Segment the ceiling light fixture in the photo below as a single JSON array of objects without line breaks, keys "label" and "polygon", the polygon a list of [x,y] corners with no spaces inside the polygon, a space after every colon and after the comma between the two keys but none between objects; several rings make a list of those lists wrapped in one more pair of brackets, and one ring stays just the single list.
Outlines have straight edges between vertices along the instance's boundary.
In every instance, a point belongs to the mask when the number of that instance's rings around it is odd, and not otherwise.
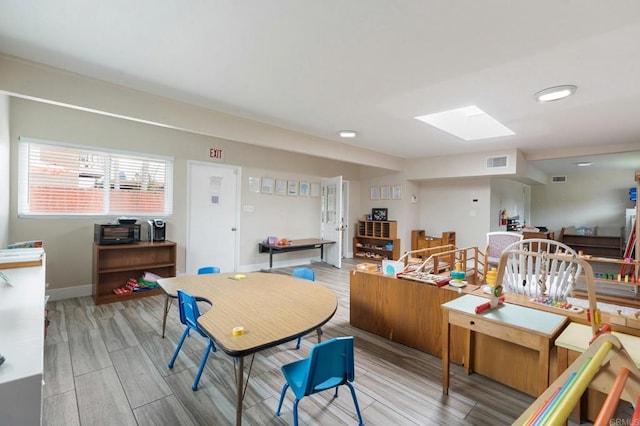
[{"label": "ceiling light fixture", "polygon": [[589,162],[585,161],[583,162],[579,162],[575,164],[579,167],[584,167],[591,166],[592,164],[592,162]]},{"label": "ceiling light fixture", "polygon": [[357,134],[355,131],[349,130],[342,130],[338,132],[339,136],[343,138],[355,138]]},{"label": "ceiling light fixture", "polygon": [[534,95],[534,99],[539,102],[542,103],[550,102],[562,99],[574,94],[577,90],[577,86],[573,85],[561,85],[544,89],[538,92]]}]

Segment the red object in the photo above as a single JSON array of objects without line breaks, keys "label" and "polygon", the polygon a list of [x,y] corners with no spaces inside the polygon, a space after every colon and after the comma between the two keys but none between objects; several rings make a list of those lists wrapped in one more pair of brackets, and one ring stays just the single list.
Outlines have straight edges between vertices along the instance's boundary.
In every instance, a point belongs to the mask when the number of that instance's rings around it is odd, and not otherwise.
[{"label": "red object", "polygon": [[[487,310],[491,309],[491,302],[489,301],[476,306],[475,311],[476,315]],[[498,304],[498,306],[503,304],[505,300],[505,296],[502,296],[498,298],[497,306]]]},{"label": "red object", "polygon": [[639,396],[636,403],[632,418],[631,419],[630,425],[639,425],[640,423],[640,396]]},{"label": "red object", "polygon": [[604,324],[598,331],[591,339],[589,342],[589,345],[594,341],[601,335],[605,333],[610,333],[612,330],[610,325],[608,324]]},{"label": "red object", "polygon": [[436,282],[436,286],[438,287],[442,287],[449,284],[451,280],[451,278],[447,278],[442,280],[437,280]]}]

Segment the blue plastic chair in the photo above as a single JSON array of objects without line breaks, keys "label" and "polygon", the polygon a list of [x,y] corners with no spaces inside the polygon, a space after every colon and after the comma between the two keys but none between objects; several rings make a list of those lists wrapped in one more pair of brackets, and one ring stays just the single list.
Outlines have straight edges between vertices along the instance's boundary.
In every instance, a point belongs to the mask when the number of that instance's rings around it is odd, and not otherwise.
[{"label": "blue plastic chair", "polygon": [[[162,338],[166,337],[165,336],[166,318],[171,307],[173,301],[176,297],[167,294],[167,307],[164,316],[163,326],[162,333]],[[212,266],[203,267],[197,270],[197,274],[205,274],[220,273],[220,268]]]},{"label": "blue plastic chair", "polygon": [[205,267],[202,267],[198,269],[197,274],[207,274],[220,273],[220,268],[213,266],[209,266]]},{"label": "blue plastic chair", "polygon": [[208,344],[203,356],[196,376],[192,386],[192,390],[197,391],[199,381],[209,354],[209,352],[216,352],[216,348],[212,339],[207,336],[197,325],[197,320],[200,315],[199,309],[196,302],[196,298],[183,290],[178,290],[178,301],[180,317],[180,321],[186,326],[184,331],[171,359],[168,365],[169,369],[173,368],[176,359],[185,339],[189,334],[190,330],[193,330],[208,340]]},{"label": "blue plastic chair", "polygon": [[[292,271],[292,276],[299,278],[305,279],[311,281],[315,281],[315,272],[311,268],[305,267],[297,267]],[[297,339],[296,349],[300,349],[302,336]],[[322,334],[322,330],[320,328],[319,333]]]},{"label": "blue plastic chair", "polygon": [[305,267],[298,267],[293,269],[292,275],[295,277],[304,279],[312,281],[315,281],[315,273],[311,268]]},{"label": "blue plastic chair", "polygon": [[335,387],[335,393],[334,397],[338,397],[338,387],[346,384],[350,389],[359,421],[360,426],[364,425],[360,411],[354,387],[351,383],[355,379],[353,337],[337,337],[313,346],[309,358],[301,360],[282,366],[281,369],[287,383],[283,386],[277,410],[275,414],[279,416],[286,391],[290,386],[295,396],[293,407],[293,414],[294,426],[298,426],[298,414],[297,410],[299,401],[304,397]]}]

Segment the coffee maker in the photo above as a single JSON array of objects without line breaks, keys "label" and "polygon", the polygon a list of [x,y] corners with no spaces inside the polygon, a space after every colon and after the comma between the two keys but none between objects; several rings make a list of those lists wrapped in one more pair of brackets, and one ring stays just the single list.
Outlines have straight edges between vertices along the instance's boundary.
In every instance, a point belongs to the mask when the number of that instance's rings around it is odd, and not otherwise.
[{"label": "coffee maker", "polygon": [[148,242],[156,242],[165,241],[166,229],[164,220],[160,219],[151,219],[147,221],[148,227]]}]

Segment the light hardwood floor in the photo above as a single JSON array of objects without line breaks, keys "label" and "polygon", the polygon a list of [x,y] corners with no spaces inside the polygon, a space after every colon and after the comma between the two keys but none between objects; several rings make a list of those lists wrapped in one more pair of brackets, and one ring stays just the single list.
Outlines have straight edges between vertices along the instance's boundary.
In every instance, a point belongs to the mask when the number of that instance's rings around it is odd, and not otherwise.
[{"label": "light hardwood floor", "polygon": [[[63,300],[49,303],[50,325],[45,347],[45,378],[43,412],[44,425],[229,425],[235,422],[234,366],[231,359],[220,351],[210,355],[197,392],[191,391],[191,385],[206,342],[194,333],[186,341],[173,369],[166,367],[183,329],[179,321],[175,303],[169,314],[166,339],[161,338],[161,317],[164,297],[156,296],[132,301],[96,306],[90,297]],[[532,402],[533,398],[476,374],[466,376],[460,366],[453,366],[449,396],[443,396],[441,389],[441,360],[350,326],[349,321],[349,272],[356,263],[346,259],[341,270],[321,263],[312,264],[317,280],[336,293],[339,305],[336,315],[323,328],[323,338],[350,335],[355,336],[356,358],[356,379],[354,383],[365,424],[370,425],[510,425]],[[295,341],[261,352],[255,356],[243,407],[243,425],[292,425],[292,398],[289,392],[280,417],[273,415],[284,380],[279,369],[281,365],[307,356],[316,338],[315,333],[304,337],[301,350],[295,350]],[[327,392],[304,398],[299,405],[300,423],[308,425],[356,425],[357,419],[348,389],[344,388],[336,400]],[[292,268],[283,268],[275,272],[290,274]]]}]

